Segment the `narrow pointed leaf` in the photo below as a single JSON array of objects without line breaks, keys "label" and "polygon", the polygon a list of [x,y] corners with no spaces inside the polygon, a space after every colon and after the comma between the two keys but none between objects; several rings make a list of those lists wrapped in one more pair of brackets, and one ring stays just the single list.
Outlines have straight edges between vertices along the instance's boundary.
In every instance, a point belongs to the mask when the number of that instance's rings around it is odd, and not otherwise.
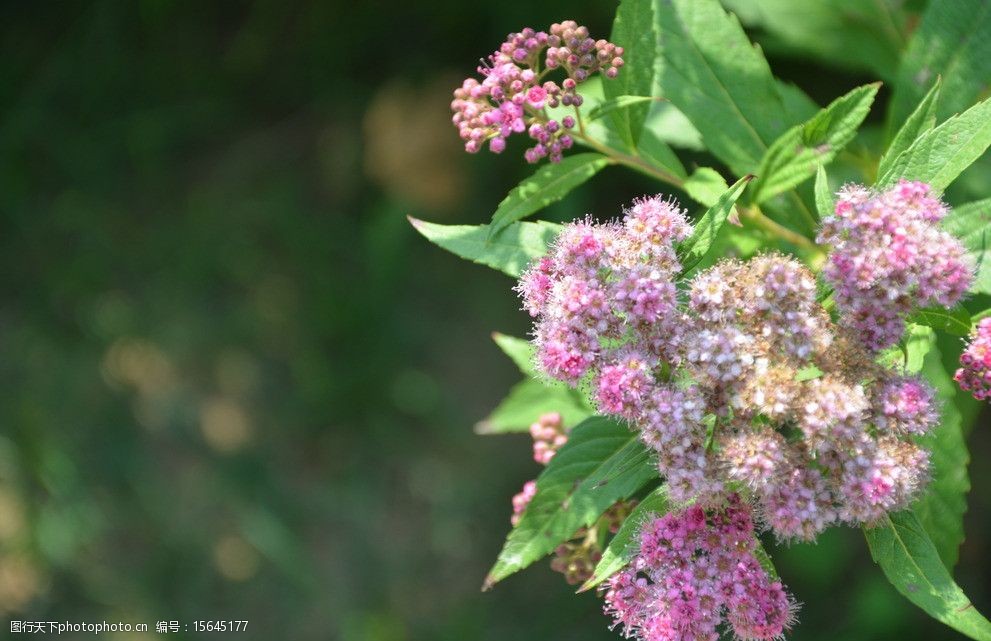
[{"label": "narrow pointed leaf", "polygon": [[532,343],[525,339],[516,337],[498,332],[492,332],[492,339],[497,345],[517,366],[523,374],[529,378],[533,378],[537,376],[535,365],[535,350]]},{"label": "narrow pointed leaf", "polygon": [[432,223],[409,217],[411,223],[417,231],[433,243],[461,257],[493,268],[517,278],[531,261],[546,254],[549,245],[561,229],[560,225],[543,221],[514,223],[496,234],[490,234],[489,225],[444,225]]},{"label": "narrow pointed leaf", "polygon": [[621,95],[608,99],[591,109],[585,118],[585,122],[594,121],[617,110],[628,109],[637,105],[643,106],[654,101],[656,99],[649,96]]},{"label": "narrow pointed leaf", "polygon": [[481,434],[493,434],[528,431],[531,424],[538,420],[540,416],[547,413],[556,412],[560,414],[565,425],[575,425],[595,414],[581,393],[563,384],[546,383],[536,379],[527,379],[513,386],[505,399],[484,419],[475,425],[475,432]]},{"label": "narrow pointed leaf", "polygon": [[955,582],[940,558],[937,549],[914,513],[909,510],[886,516],[878,526],[864,529],[872,557],[882,569],[888,579],[900,593],[935,619],[977,641],[991,641],[991,624],[978,610]]},{"label": "narrow pointed leaf", "polygon": [[941,88],[941,82],[938,76],[932,87],[921,100],[912,113],[899,129],[879,162],[878,175],[882,175],[887,172],[894,160],[912,144],[918,137],[934,128],[936,121],[936,110]]},{"label": "narrow pointed leaf", "polygon": [[485,588],[524,568],[551,552],[562,542],[570,538],[579,528],[590,526],[613,503],[630,497],[649,481],[658,477],[656,466],[637,438],[627,427],[603,417],[592,417],[572,429],[568,442],[556,454],[537,480],[537,490],[518,525],[511,531],[497,560],[485,581]]},{"label": "narrow pointed leaf", "polygon": [[869,111],[880,85],[876,82],[856,89],[837,99],[804,123],[790,129],[773,143],[763,157],[752,188],[752,202],[760,203],[796,186],[815,174],[818,166],[829,163],[853,138]]},{"label": "narrow pointed leaf", "polygon": [[834,213],[835,202],[833,193],[829,185],[827,173],[823,165],[821,163],[817,170],[817,174],[814,188],[814,192],[817,212],[820,219],[825,217],[830,216]]},{"label": "narrow pointed leaf", "polygon": [[753,177],[749,175],[739,180],[719,197],[714,205],[707,210],[703,216],[696,221],[692,235],[678,246],[678,254],[682,261],[683,271],[687,273],[693,268],[704,258],[740,196],[746,186]]},{"label": "narrow pointed leaf", "polygon": [[984,154],[991,142],[991,98],[977,104],[963,113],[949,119],[917,138],[908,149],[898,155],[885,172],[879,175],[878,186],[882,188],[890,187],[901,178],[926,182],[933,186],[937,192],[941,192],[968,167]]},{"label": "narrow pointed leaf", "polygon": [[663,515],[671,509],[666,486],[662,485],[654,490],[640,501],[624,521],[604,551],[592,575],[581,587],[580,592],[593,588],[623,568],[629,563],[637,548],[637,533],[643,522],[653,514]]},{"label": "narrow pointed leaf", "polygon": [[588,180],[611,162],[606,156],[596,153],[582,153],[567,156],[558,163],[547,163],[513,189],[499,205],[493,216],[489,234],[495,235],[513,222],[520,220],[537,212],[549,205],[562,199],[574,189]]},{"label": "narrow pointed leaf", "polygon": [[699,167],[688,178],[681,187],[695,201],[707,207],[712,207],[729,188],[725,178],[712,168],[706,167]]}]

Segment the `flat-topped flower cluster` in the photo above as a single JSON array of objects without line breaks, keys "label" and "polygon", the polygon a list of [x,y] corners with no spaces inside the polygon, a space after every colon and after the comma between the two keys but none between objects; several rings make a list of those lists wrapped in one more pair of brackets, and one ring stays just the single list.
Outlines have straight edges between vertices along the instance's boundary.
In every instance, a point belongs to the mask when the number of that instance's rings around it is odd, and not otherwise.
[{"label": "flat-topped flower cluster", "polygon": [[[577,87],[598,72],[613,79],[623,64],[623,49],[605,40],[592,40],[587,28],[572,21],[553,24],[547,32],[527,28],[509,35],[504,43],[477,69],[483,80],[468,77],[456,91],[452,102],[453,120],[468,152],[475,153],[487,142],[491,152],[502,153],[509,135],[526,133],[536,143],[524,153],[526,161],[533,164],[546,157],[553,163],[561,160],[563,151],[571,147],[574,141],[569,132],[577,123],[571,114],[558,119],[548,117],[545,109],[561,106],[581,107],[584,100]],[[562,69],[566,77],[559,83],[546,77],[548,72]]]},{"label": "flat-topped flower cluster", "polygon": [[609,579],[605,596],[606,610],[627,636],[647,641],[716,641],[719,637],[719,627],[725,623],[738,638],[746,641],[776,639],[793,623],[796,604],[779,581],[772,579],[757,559],[754,526],[748,507],[735,495],[730,495],[726,507],[706,512],[699,505],[648,520],[640,528],[637,552],[630,565]]},{"label": "flat-topped flower cluster", "polygon": [[[816,296],[815,278],[801,263],[779,254],[765,254],[748,261],[722,260],[690,280],[687,291],[680,295],[676,284],[682,271],[676,248],[693,230],[676,202],[657,197],[635,201],[621,221],[601,224],[584,219],[565,226],[548,254],[524,272],[517,287],[526,310],[537,319],[533,331],[539,368],[549,377],[587,388],[599,412],[626,420],[654,452],[673,501],[718,508],[737,490],[753,500],[757,517],[782,539],[810,540],[832,523],[868,524],[908,504],[927,479],[929,455],[911,439],[933,428],[939,417],[932,388],[921,379],[877,365],[873,352],[845,322],[834,323]],[[956,271],[941,263],[931,263],[938,274],[926,274],[923,261],[912,264],[914,283],[932,283]],[[856,240],[853,228],[845,235],[848,249]]]}]

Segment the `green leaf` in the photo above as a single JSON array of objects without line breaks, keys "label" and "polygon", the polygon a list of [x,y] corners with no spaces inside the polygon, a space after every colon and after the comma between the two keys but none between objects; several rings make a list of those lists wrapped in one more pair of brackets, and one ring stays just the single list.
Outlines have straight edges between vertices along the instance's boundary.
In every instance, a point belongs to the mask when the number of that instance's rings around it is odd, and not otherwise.
[{"label": "green leaf", "polygon": [[[657,53],[657,40],[651,0],[622,0],[617,9],[610,40],[624,49],[624,64],[617,78],[602,82],[604,94],[607,100],[623,96],[658,96],[655,74],[655,60]],[[640,140],[640,136],[650,108],[650,104],[641,104],[609,114],[613,128],[629,149],[636,149]]]},{"label": "green leaf", "polygon": [[715,205],[721,195],[729,189],[727,182],[716,170],[706,167],[699,167],[687,178],[682,187],[687,194],[694,200],[707,207]]},{"label": "green leaf", "polygon": [[794,380],[797,382],[802,382],[819,378],[823,376],[824,372],[814,365],[809,365],[797,371]]},{"label": "green leaf", "polygon": [[936,107],[939,99],[941,84],[940,78],[938,76],[932,87],[922,99],[895,135],[879,162],[878,175],[886,173],[896,158],[903,152],[908,149],[919,136],[930,131],[934,128],[936,120]]},{"label": "green leaf", "polygon": [[613,503],[631,496],[650,480],[657,478],[656,466],[636,436],[623,425],[603,417],[591,417],[571,430],[568,442],[557,452],[537,480],[537,491],[518,524],[510,533],[498,558],[485,581],[484,590],[554,550],[557,545],[573,536],[579,528],[590,526]]},{"label": "green leaf", "polygon": [[596,120],[619,109],[628,109],[635,105],[643,105],[657,100],[649,96],[621,95],[606,100],[590,110],[585,118],[586,123]]},{"label": "green leaf", "polygon": [[533,345],[530,341],[498,332],[492,332],[492,339],[497,345],[517,366],[523,374],[530,378],[537,377],[537,372],[535,366],[535,349]]},{"label": "green leaf", "polygon": [[479,434],[493,434],[528,431],[530,426],[543,414],[557,412],[561,415],[565,425],[575,425],[593,415],[593,411],[578,390],[570,388],[563,384],[546,383],[536,379],[527,379],[513,386],[505,399],[484,419],[475,425],[475,432]]},{"label": "green leaf", "polygon": [[960,307],[949,309],[935,307],[915,311],[909,320],[914,323],[924,325],[957,336],[965,337],[969,335],[972,323],[968,311]]},{"label": "green leaf", "polygon": [[943,227],[959,239],[967,249],[977,269],[974,283],[970,291],[981,293],[991,294],[991,198],[955,207],[943,221]]},{"label": "green leaf", "polygon": [[623,522],[605,550],[591,577],[581,587],[579,591],[585,591],[593,588],[626,566],[630,561],[635,553],[637,546],[636,536],[640,527],[651,514],[664,515],[671,508],[666,486],[662,485],[654,490],[640,501]]},{"label": "green leaf", "polygon": [[[778,138],[792,123],[769,67],[760,51],[752,45],[735,17],[726,13],[716,0],[667,0],[653,3],[653,24],[661,51],[661,59],[657,61],[658,82],[665,96],[688,118],[701,134],[707,148],[737,175],[744,175],[754,171],[771,142]],[[644,22],[636,27],[653,38],[650,26]],[[651,0],[639,0],[638,5],[649,6]]]},{"label": "green leaf", "polygon": [[806,122],[790,129],[773,143],[763,157],[752,188],[752,202],[760,203],[794,187],[816,173],[817,166],[829,163],[843,147],[853,139],[859,126],[867,116],[880,85],[876,83],[860,87],[837,99]]},{"label": "green leaf", "polygon": [[923,367],[923,375],[935,388],[941,409],[941,419],[939,425],[929,434],[919,440],[919,444],[931,450],[931,468],[932,478],[924,495],[917,500],[913,507],[914,512],[932,540],[945,566],[952,570],[959,558],[959,547],[965,537],[963,519],[967,506],[966,498],[970,488],[967,468],[970,459],[962,429],[962,417],[956,403],[957,387],[942,364],[940,350],[935,346],[926,356]]},{"label": "green leaf", "polygon": [[821,163],[818,167],[814,189],[816,208],[819,218],[830,216],[834,213],[835,205],[833,192],[829,185],[827,173],[823,165]]},{"label": "green leaf", "polygon": [[695,151],[705,151],[705,146],[702,140],[701,135],[684,114],[669,102],[663,101],[654,103],[651,107],[642,135],[649,131],[660,141],[673,147]]},{"label": "green leaf", "polygon": [[908,323],[904,343],[904,354],[905,358],[904,367],[906,373],[914,374],[921,371],[926,357],[935,344],[935,335],[931,327],[923,325]]},{"label": "green leaf", "polygon": [[681,179],[685,179],[687,175],[683,165],[669,145],[661,140],[655,131],[645,128],[641,133],[637,150],[639,155],[649,163]]},{"label": "green leaf", "polygon": [[514,223],[493,236],[488,225],[444,225],[426,222],[412,217],[407,218],[418,232],[433,243],[461,257],[496,269],[517,278],[531,261],[546,254],[549,246],[561,229],[560,225],[543,221]]},{"label": "green leaf", "polygon": [[979,641],[991,641],[991,622],[981,615],[953,579],[941,560],[936,548],[917,518],[910,510],[886,516],[877,527],[863,529],[873,558],[880,566],[888,579],[900,593],[931,616],[963,634]]},{"label": "green leaf", "polygon": [[885,189],[896,183],[899,178],[927,182],[938,192],[942,192],[954,179],[983,154],[991,143],[991,99],[980,102],[964,112],[945,121],[935,128],[923,134],[893,161],[888,169],[879,177],[878,186]]},{"label": "green leaf", "polygon": [[520,220],[562,199],[575,188],[588,180],[611,162],[606,156],[596,153],[581,153],[564,157],[559,163],[548,163],[514,188],[499,205],[493,216],[489,234],[493,236],[513,222]]},{"label": "green leaf", "polygon": [[894,87],[889,116],[890,131],[906,119],[937,76],[941,76],[944,87],[937,115],[942,118],[961,111],[988,93],[988,79],[991,75],[991,4],[984,0],[930,0],[921,21],[915,30],[904,55]]},{"label": "green leaf", "polygon": [[728,217],[740,195],[753,176],[749,175],[739,180],[719,197],[715,203],[696,221],[692,235],[678,246],[677,250],[683,266],[684,274],[692,270],[705,256]]}]

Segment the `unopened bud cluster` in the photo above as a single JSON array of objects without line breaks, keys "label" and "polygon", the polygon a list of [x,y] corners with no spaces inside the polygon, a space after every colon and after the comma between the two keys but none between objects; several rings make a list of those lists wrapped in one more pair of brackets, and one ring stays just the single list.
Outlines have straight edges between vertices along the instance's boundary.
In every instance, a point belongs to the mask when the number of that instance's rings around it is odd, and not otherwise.
[{"label": "unopened bud cluster", "polygon": [[[527,28],[518,33],[509,34],[506,41],[477,69],[483,80],[468,77],[456,91],[452,102],[453,120],[468,152],[475,153],[487,142],[491,152],[500,153],[505,149],[507,138],[515,133],[526,133],[536,143],[523,154],[530,164],[546,157],[552,162],[560,162],[563,151],[573,146],[573,137],[568,133],[575,125],[575,118],[569,115],[558,120],[547,117],[546,109],[562,105],[580,107],[584,100],[577,90],[578,86],[599,71],[609,78],[615,77],[623,63],[623,49],[603,40],[592,39],[587,28],[571,21],[551,25],[548,33]],[[557,68],[563,70],[566,76],[560,83],[545,77]]]},{"label": "unopened bud cluster", "polygon": [[961,299],[973,281],[973,268],[966,259],[964,245],[937,225],[949,210],[942,201],[932,195],[928,184],[903,180],[889,190],[879,193],[858,185],[847,185],[840,191],[834,214],[824,220],[817,242],[831,244],[833,249],[823,272],[825,278],[835,289],[836,303],[845,324],[854,329],[861,342],[868,348],[875,351],[891,346],[899,340],[905,328],[904,319],[913,309],[937,305],[950,308]]},{"label": "unopened bud cluster", "polygon": [[758,517],[782,539],[811,539],[834,522],[869,523],[907,505],[927,478],[928,454],[910,439],[926,432],[938,421],[933,390],[919,378],[899,375],[874,363],[873,356],[846,327],[835,325],[816,298],[815,279],[802,264],[786,257],[770,253],[745,262],[724,259],[691,280],[686,304],[679,304],[675,282],[681,270],[675,246],[692,232],[684,213],[674,202],[657,197],[636,201],[620,222],[597,224],[585,219],[565,226],[548,255],[526,270],[517,287],[527,311],[537,319],[534,331],[538,367],[550,377],[588,388],[599,412],[627,420],[657,456],[658,465],[675,502],[694,500],[703,506],[721,506],[732,490],[745,490],[753,497]]},{"label": "unopened bud cluster", "polygon": [[717,641],[721,627],[729,628],[737,638],[745,641],[778,639],[793,623],[796,604],[779,581],[772,579],[756,557],[754,524],[747,506],[735,495],[730,495],[724,508],[706,511],[698,505],[644,522],[639,533],[639,548],[630,565],[609,579],[605,596],[606,610],[626,635],[644,641]]},{"label": "unopened bud cluster", "polygon": [[978,324],[968,344],[960,358],[961,367],[956,372],[954,378],[961,388],[972,393],[975,398],[980,401],[991,399],[991,318],[983,318]]}]

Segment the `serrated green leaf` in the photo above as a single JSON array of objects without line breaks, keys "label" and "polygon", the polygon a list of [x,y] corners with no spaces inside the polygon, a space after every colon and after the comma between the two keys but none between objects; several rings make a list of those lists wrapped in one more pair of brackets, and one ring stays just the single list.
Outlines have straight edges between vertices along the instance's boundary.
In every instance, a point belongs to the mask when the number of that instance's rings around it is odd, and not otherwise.
[{"label": "serrated green leaf", "polygon": [[484,419],[475,425],[475,431],[479,434],[493,434],[529,431],[529,426],[543,414],[554,412],[560,413],[565,425],[576,425],[594,414],[581,393],[563,384],[546,383],[536,379],[527,379],[513,386],[505,399]]},{"label": "serrated green leaf", "polygon": [[938,308],[930,308],[918,310],[912,314],[910,321],[917,324],[925,325],[939,331],[943,331],[956,336],[965,337],[969,335],[971,327],[971,319],[967,310],[961,307],[956,307],[952,309]]},{"label": "serrated green leaf", "polygon": [[[622,0],[616,12],[610,41],[624,48],[624,66],[615,79],[603,83],[604,95],[608,100],[622,96],[658,96],[655,74],[655,60],[657,53],[654,11],[651,0]],[[637,149],[641,133],[649,112],[650,104],[641,104],[610,114],[610,122],[621,140],[631,149]]]},{"label": "serrated green leaf", "polygon": [[926,355],[923,367],[923,375],[933,386],[936,392],[941,414],[939,425],[929,434],[919,439],[919,444],[931,451],[931,470],[932,478],[925,492],[914,504],[913,510],[935,546],[945,566],[952,570],[959,558],[959,548],[965,537],[963,518],[967,508],[966,496],[970,489],[967,467],[970,459],[962,429],[962,417],[956,402],[958,388],[942,364],[940,351],[936,346]]},{"label": "serrated green leaf", "polygon": [[619,109],[628,109],[634,106],[638,105],[642,106],[657,100],[649,96],[620,95],[608,99],[597,105],[589,111],[585,119],[586,123],[592,121],[596,120]]},{"label": "serrated green leaf", "polygon": [[882,188],[890,187],[902,178],[927,182],[938,192],[942,192],[949,184],[986,151],[991,142],[991,99],[980,102],[963,113],[949,119],[917,138],[907,150],[898,155],[885,172],[879,176],[878,186]]},{"label": "serrated green leaf", "polygon": [[825,373],[823,371],[814,365],[810,365],[797,371],[794,380],[797,382],[802,382],[822,377]]},{"label": "serrated green leaf", "polygon": [[707,207],[712,207],[729,188],[725,179],[716,170],[706,167],[698,167],[685,181],[681,188],[694,200]]},{"label": "serrated green leaf", "polygon": [[523,374],[530,378],[537,377],[537,372],[535,366],[535,349],[532,343],[525,339],[516,337],[498,332],[492,332],[492,339],[497,345],[517,366]]},{"label": "serrated green leaf", "polygon": [[889,132],[905,120],[922,98],[937,76],[942,76],[943,89],[937,116],[943,118],[963,110],[980,98],[987,95],[988,79],[991,75],[991,4],[985,0],[930,0],[918,26],[914,31],[902,60],[894,87],[889,116]]},{"label": "serrated green leaf", "polygon": [[543,221],[533,222],[516,222],[492,236],[488,225],[441,225],[407,217],[418,232],[433,243],[461,257],[493,268],[517,278],[531,261],[546,254],[549,246],[561,229],[560,225]]},{"label": "serrated green leaf", "polygon": [[821,163],[817,169],[816,179],[814,189],[816,208],[819,218],[830,216],[834,213],[835,205],[834,195],[832,190],[829,185],[827,173],[823,165]]},{"label": "serrated green leaf", "polygon": [[991,294],[991,198],[983,200],[972,202],[953,209],[943,222],[943,227],[959,239],[967,249],[976,268],[975,281],[970,291]]},{"label": "serrated green leaf", "polygon": [[897,132],[880,160],[878,168],[878,175],[882,175],[887,172],[894,161],[901,153],[908,149],[919,136],[932,130],[936,122],[936,110],[941,88],[941,82],[938,76],[931,88],[925,95]]},{"label": "serrated green leaf", "polygon": [[880,566],[888,579],[900,593],[931,616],[952,628],[978,641],[991,641],[991,623],[979,612],[956,583],[944,565],[934,544],[913,512],[907,510],[886,516],[878,526],[864,529],[872,557]]},{"label": "serrated green leaf", "polygon": [[613,161],[601,154],[588,152],[567,156],[557,163],[548,163],[514,188],[499,205],[493,216],[490,226],[490,235],[494,236],[512,223],[528,216],[563,198],[574,189],[588,180]]},{"label": "serrated green leaf", "polygon": [[661,515],[667,513],[671,507],[666,486],[662,485],[654,490],[640,501],[623,522],[604,551],[592,575],[581,587],[579,591],[585,591],[593,588],[623,568],[629,563],[637,548],[636,536],[639,529],[648,516],[655,513]]},{"label": "serrated green leaf", "polygon": [[[670,0],[654,3],[653,15],[661,56],[657,63],[657,78],[665,96],[688,118],[701,134],[706,147],[738,176],[753,172],[769,145],[792,124],[767,63],[760,51],[752,45],[735,17],[727,13],[716,0]],[[650,31],[647,25],[639,25],[644,32]],[[649,4],[649,0],[638,0],[643,4]]]},{"label": "serrated green leaf", "polygon": [[749,175],[740,179],[721,195],[717,200],[695,223],[692,235],[677,247],[677,251],[682,263],[684,273],[691,271],[704,258],[740,196],[746,186],[753,177]]},{"label": "serrated green leaf", "polygon": [[806,122],[790,129],[775,141],[763,156],[751,191],[753,203],[761,203],[796,186],[816,173],[817,166],[829,163],[855,135],[858,128],[866,117],[880,85],[876,83],[858,88],[837,99]]},{"label": "serrated green leaf", "polygon": [[495,564],[485,580],[485,589],[548,554],[559,544],[572,536],[579,528],[590,526],[613,503],[630,497],[649,481],[658,477],[656,465],[639,441],[625,426],[604,417],[591,417],[571,430],[568,442],[557,452],[537,480],[537,491],[516,527],[511,531]]}]

